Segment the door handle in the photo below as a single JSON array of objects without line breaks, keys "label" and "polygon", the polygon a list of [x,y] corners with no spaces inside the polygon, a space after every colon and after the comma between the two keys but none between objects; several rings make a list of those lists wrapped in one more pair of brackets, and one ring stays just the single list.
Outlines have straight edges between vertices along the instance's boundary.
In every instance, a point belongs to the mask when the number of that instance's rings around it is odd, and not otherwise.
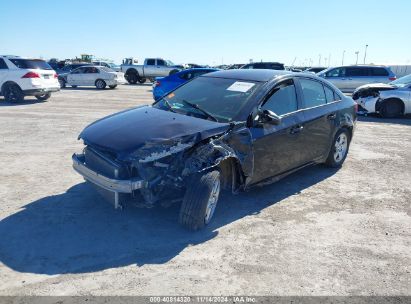
[{"label": "door handle", "polygon": [[290,130],[290,134],[296,134],[301,132],[304,128],[304,126],[302,125],[295,125],[297,126],[293,126]]},{"label": "door handle", "polygon": [[336,119],[336,113],[332,113],[328,115],[327,118],[327,119],[332,120]]}]

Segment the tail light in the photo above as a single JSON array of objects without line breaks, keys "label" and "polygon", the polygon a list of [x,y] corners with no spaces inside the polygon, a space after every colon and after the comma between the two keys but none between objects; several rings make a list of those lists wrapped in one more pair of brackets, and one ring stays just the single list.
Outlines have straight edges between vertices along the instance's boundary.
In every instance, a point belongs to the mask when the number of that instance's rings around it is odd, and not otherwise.
[{"label": "tail light", "polygon": [[354,106],[355,110],[355,113],[359,112],[358,111],[358,104],[356,101]]},{"label": "tail light", "polygon": [[392,81],[396,80],[398,78],[394,76],[395,77],[390,77],[389,80]]},{"label": "tail light", "polygon": [[157,87],[161,85],[161,82],[159,81],[155,81],[154,86],[155,87]]},{"label": "tail light", "polygon": [[27,73],[23,76],[21,77],[24,78],[40,78],[40,75],[37,73],[33,72],[29,72]]},{"label": "tail light", "polygon": [[55,73],[53,77],[55,78],[53,79],[58,79],[58,75],[56,74]]}]

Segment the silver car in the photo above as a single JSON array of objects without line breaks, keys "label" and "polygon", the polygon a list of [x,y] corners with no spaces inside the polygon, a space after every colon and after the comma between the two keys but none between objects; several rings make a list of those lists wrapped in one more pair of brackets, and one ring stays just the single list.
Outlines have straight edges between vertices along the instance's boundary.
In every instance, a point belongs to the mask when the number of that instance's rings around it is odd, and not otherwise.
[{"label": "silver car", "polygon": [[382,116],[388,118],[397,117],[402,115],[411,113],[411,74],[391,82],[388,84],[372,84],[361,86],[355,90],[352,96],[359,106],[359,110],[365,113],[378,113]]},{"label": "silver car", "polygon": [[389,67],[384,66],[366,65],[357,65],[353,66],[343,66],[339,67],[329,68],[317,74],[317,75],[326,79],[332,83],[338,88],[342,91],[346,93],[351,93],[357,88],[362,85],[373,83],[387,83],[396,79],[395,74],[391,71]]}]

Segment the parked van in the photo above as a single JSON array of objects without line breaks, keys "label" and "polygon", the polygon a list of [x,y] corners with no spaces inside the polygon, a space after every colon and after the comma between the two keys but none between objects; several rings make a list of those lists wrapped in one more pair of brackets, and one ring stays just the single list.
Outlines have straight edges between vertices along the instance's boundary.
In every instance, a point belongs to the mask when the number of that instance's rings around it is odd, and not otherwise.
[{"label": "parked van", "polygon": [[363,85],[371,83],[387,83],[397,79],[396,77],[389,67],[384,66],[364,65],[356,65],[352,66],[343,66],[339,67],[329,68],[317,74],[317,75],[326,79],[332,83],[342,91],[344,92],[351,93],[357,88]]}]

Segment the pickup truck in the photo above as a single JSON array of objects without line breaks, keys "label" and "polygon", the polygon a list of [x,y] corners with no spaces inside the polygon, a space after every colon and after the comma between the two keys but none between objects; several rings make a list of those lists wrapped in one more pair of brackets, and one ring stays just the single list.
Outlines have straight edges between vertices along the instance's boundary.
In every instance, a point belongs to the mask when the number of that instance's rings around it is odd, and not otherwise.
[{"label": "pickup truck", "polygon": [[153,82],[156,77],[162,77],[171,75],[180,71],[180,69],[175,66],[169,61],[164,60],[160,58],[146,58],[143,65],[138,65],[138,60],[134,58],[124,58],[121,66],[121,70],[125,75],[126,80],[131,84],[140,83],[145,83],[147,79]]}]

